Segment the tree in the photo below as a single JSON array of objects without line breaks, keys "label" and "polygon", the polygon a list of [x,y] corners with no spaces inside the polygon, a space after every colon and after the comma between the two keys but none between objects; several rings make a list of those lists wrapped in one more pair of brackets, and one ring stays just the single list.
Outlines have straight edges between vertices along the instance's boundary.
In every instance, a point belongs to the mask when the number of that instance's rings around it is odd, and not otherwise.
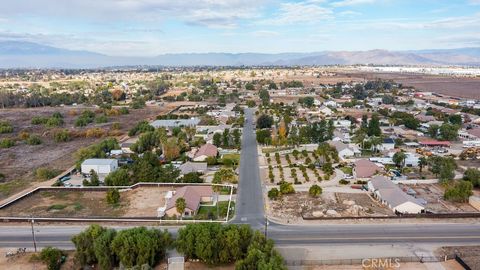
[{"label": "tree", "polygon": [[218,147],[220,147],[222,143],[222,134],[218,133],[215,133],[213,136],[213,144]]},{"label": "tree", "polygon": [[453,114],[448,117],[448,121],[452,124],[457,126],[461,126],[462,124],[462,119],[461,115],[457,114]]},{"label": "tree", "polygon": [[428,165],[428,163],[427,159],[423,156],[419,158],[419,163],[418,161],[419,169],[420,173],[422,173],[423,168]]},{"label": "tree", "polygon": [[129,175],[127,169],[123,168],[119,168],[118,170],[112,172],[107,175],[104,181],[106,186],[127,186],[131,184]]},{"label": "tree", "polygon": [[86,180],[86,178],[83,182],[83,185],[86,186],[99,186],[100,184],[99,178],[97,173],[92,169],[90,172],[90,181]]},{"label": "tree", "polygon": [[268,198],[272,200],[274,200],[278,199],[281,194],[280,193],[278,189],[277,188],[273,188],[268,191]]},{"label": "tree", "polygon": [[181,217],[182,216],[185,210],[186,206],[186,202],[184,198],[183,197],[179,197],[175,202],[176,209],[178,213],[179,213]]},{"label": "tree", "polygon": [[262,114],[257,120],[256,127],[259,129],[271,128],[271,127],[273,124],[273,119],[272,117],[268,115]]},{"label": "tree", "polygon": [[191,172],[184,175],[183,176],[179,181],[179,182],[184,183],[203,183],[203,179],[200,176],[201,174],[197,172]]},{"label": "tree", "polygon": [[44,247],[40,253],[40,258],[46,265],[47,263],[47,269],[50,270],[59,270],[63,262],[64,254],[61,250],[56,248],[50,247]]},{"label": "tree", "polygon": [[98,225],[92,225],[84,231],[79,234],[75,235],[72,240],[76,248],[76,252],[75,254],[76,258],[81,265],[94,264],[97,262],[97,258],[95,255],[94,242],[106,229]]},{"label": "tree", "polygon": [[373,151],[375,152],[379,151],[378,150],[377,146],[381,145],[383,141],[384,140],[380,137],[379,137],[374,136],[370,138],[370,142],[373,148]]},{"label": "tree", "polygon": [[230,144],[230,136],[229,129],[227,128],[225,129],[224,130],[224,131],[222,135],[222,143],[223,147],[228,148]]},{"label": "tree", "polygon": [[261,130],[257,130],[256,133],[256,139],[259,144],[270,144],[271,142],[271,131],[268,129],[263,129]]},{"label": "tree", "polygon": [[433,156],[428,159],[430,171],[436,175],[440,180],[440,182],[445,183],[448,181],[453,179],[455,175],[455,170],[457,167],[457,165],[455,161],[452,157],[447,157]]},{"label": "tree", "polygon": [[458,182],[452,186],[449,187],[445,190],[444,197],[447,201],[448,200],[456,202],[467,202],[469,198],[473,193],[472,192],[473,186],[471,182],[462,180]]},{"label": "tree", "polygon": [[322,188],[319,186],[315,184],[313,185],[309,188],[309,195],[313,197],[317,197],[321,195],[322,193]]},{"label": "tree", "polygon": [[480,170],[479,170],[476,168],[469,168],[464,172],[463,179],[463,180],[471,182],[473,185],[473,186],[477,187],[480,186]]},{"label": "tree", "polygon": [[439,131],[441,139],[447,141],[452,141],[457,139],[458,135],[458,126],[446,123],[443,123],[440,127]]},{"label": "tree", "polygon": [[309,107],[309,108],[313,106],[314,104],[314,98],[310,96],[306,96],[308,97],[300,98],[299,97],[298,103],[302,104],[305,107]]},{"label": "tree", "polygon": [[401,168],[405,165],[404,164],[406,158],[406,154],[404,152],[400,151],[401,152],[397,152],[393,155],[392,159],[396,166]]},{"label": "tree", "polygon": [[437,138],[438,136],[439,131],[440,127],[438,125],[434,124],[433,124],[429,126],[427,134],[432,138]]},{"label": "tree", "polygon": [[93,245],[94,251],[95,256],[98,262],[99,269],[106,270],[113,269],[117,262],[116,257],[111,248],[111,244],[116,235],[116,231],[113,229],[105,229],[98,237],[94,239]]},{"label": "tree", "polygon": [[238,181],[237,177],[235,173],[232,169],[226,168],[221,168],[221,169],[216,172],[215,171],[214,177],[212,181],[212,183],[220,184],[223,183],[229,183],[236,184]]},{"label": "tree", "polygon": [[106,200],[108,204],[114,205],[118,204],[118,203],[120,199],[120,194],[118,190],[119,189],[111,188],[107,191],[106,198]]},{"label": "tree", "polygon": [[129,268],[136,266],[141,266],[146,264],[152,267],[156,265],[158,261],[165,257],[167,248],[171,243],[171,235],[166,231],[160,231],[156,229],[148,229],[144,227],[138,227],[134,228],[119,231],[111,243],[111,249],[118,258],[120,262],[124,267]]},{"label": "tree", "polygon": [[260,89],[259,96],[262,101],[262,104],[265,106],[269,104],[270,102],[270,96],[268,90],[262,89],[261,91]]},{"label": "tree", "polygon": [[233,132],[233,139],[235,147],[239,148],[241,144],[241,134],[239,129],[234,129]]},{"label": "tree", "polygon": [[368,136],[379,136],[381,135],[381,131],[380,127],[379,118],[377,114],[373,114],[368,124],[367,132]]},{"label": "tree", "polygon": [[279,138],[281,142],[285,142],[287,134],[287,127],[284,119],[283,118],[280,122],[278,130]]}]

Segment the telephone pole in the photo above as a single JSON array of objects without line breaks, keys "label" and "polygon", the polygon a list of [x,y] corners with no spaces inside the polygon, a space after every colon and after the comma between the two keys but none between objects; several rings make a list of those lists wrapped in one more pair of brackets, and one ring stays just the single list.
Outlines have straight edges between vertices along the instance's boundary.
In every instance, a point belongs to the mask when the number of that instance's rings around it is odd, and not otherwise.
[{"label": "telephone pole", "polygon": [[31,220],[31,224],[32,238],[34,247],[34,251],[37,252],[36,240],[35,236],[34,225],[34,219],[32,215]]}]

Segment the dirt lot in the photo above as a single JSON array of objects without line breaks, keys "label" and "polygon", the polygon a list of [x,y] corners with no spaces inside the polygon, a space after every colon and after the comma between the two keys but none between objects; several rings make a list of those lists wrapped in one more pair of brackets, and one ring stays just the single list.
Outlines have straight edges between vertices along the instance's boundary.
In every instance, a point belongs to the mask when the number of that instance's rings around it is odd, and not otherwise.
[{"label": "dirt lot", "polygon": [[[480,269],[480,256],[477,255],[480,254],[480,246],[452,246],[450,247],[442,247],[435,251],[436,255],[441,256],[456,254],[460,256],[465,263],[471,267],[471,269]],[[464,269],[462,268],[457,268],[460,269]]]},{"label": "dirt lot", "polygon": [[420,184],[413,186],[412,185],[406,186],[400,186],[403,190],[408,190],[408,188],[412,188],[417,193],[416,197],[423,199],[427,201],[427,209],[437,213],[460,212],[474,212],[478,211],[467,203],[456,203],[447,201],[443,199],[444,188],[437,184]]},{"label": "dirt lot", "polygon": [[[286,182],[294,183],[294,180],[292,176],[292,169],[294,169],[299,183],[303,184],[308,183],[314,184],[319,182],[313,170],[306,167],[306,172],[308,176],[308,181],[304,177],[302,172],[299,167],[294,167],[290,168],[285,155],[280,155],[280,164],[276,163],[275,154],[271,152],[270,157],[270,162],[269,164],[266,157],[265,159],[267,167],[264,171],[263,175],[263,179],[266,183],[271,184],[270,179],[268,176],[269,171],[267,166],[270,165],[273,167],[273,171],[275,183],[278,183],[281,179],[279,166],[282,166],[283,170],[284,177]],[[313,153],[308,153],[306,157],[300,153],[297,160],[292,154],[288,154],[292,165],[299,165],[303,164],[305,167],[307,166],[306,159],[309,158],[313,163],[315,159],[312,154]],[[318,174],[324,179],[324,174],[321,169],[315,168]]]},{"label": "dirt lot", "polygon": [[[17,250],[15,249],[2,248],[4,249],[0,249],[0,269],[17,270],[24,270],[28,269],[41,270],[46,270],[47,266],[43,263],[39,261],[32,259],[32,257],[34,254],[33,252],[29,252],[22,254],[17,255],[12,257],[6,258],[5,255],[8,252],[14,252]],[[61,270],[71,270],[78,269],[78,267],[75,267],[74,256],[73,252],[67,252],[67,256],[66,260],[62,265]]]},{"label": "dirt lot", "polygon": [[416,74],[374,73],[351,73],[344,76],[351,76],[355,78],[360,78],[373,79],[378,78],[387,79],[391,79],[396,82],[401,83],[406,86],[412,86],[419,90],[438,93],[450,96],[469,98],[480,98],[480,94],[478,90],[480,87],[480,78],[460,78],[440,76]]},{"label": "dirt lot", "polygon": [[18,216],[57,217],[69,216],[70,217],[102,216],[115,217],[153,217],[157,215],[157,208],[165,205],[164,197],[169,188],[167,187],[143,187],[133,190],[121,191],[121,196],[120,203],[116,206],[111,206],[105,201],[106,191],[90,191],[86,192],[80,191],[40,191],[4,209],[0,210],[0,215],[5,216],[13,215]]},{"label": "dirt lot", "polygon": [[5,175],[4,181],[10,183],[6,184],[0,184],[0,200],[5,198],[9,195],[22,189],[29,185],[30,182],[34,181],[33,172],[36,168],[46,166],[63,171],[73,165],[75,161],[73,155],[79,148],[87,146],[95,142],[102,140],[101,138],[75,138],[69,142],[59,143],[55,143],[48,134],[52,131],[40,125],[31,125],[31,118],[34,116],[50,116],[55,112],[60,112],[64,115],[65,127],[74,130],[82,130],[94,127],[100,127],[108,131],[113,122],[121,122],[121,127],[120,134],[126,134],[129,129],[139,121],[145,119],[153,119],[156,115],[167,112],[178,105],[177,103],[166,103],[164,107],[154,106],[150,106],[143,109],[131,110],[129,115],[109,116],[109,122],[105,124],[91,124],[84,128],[74,128],[73,124],[77,116],[71,115],[70,111],[73,110],[78,113],[87,108],[81,107],[58,107],[54,108],[48,107],[42,108],[20,109],[6,109],[0,110],[0,119],[9,121],[14,127],[14,132],[9,134],[1,134],[0,138],[11,137],[16,138],[22,130],[32,134],[36,134],[40,136],[43,142],[41,145],[28,145],[19,140],[15,146],[10,148],[0,150],[0,172]]},{"label": "dirt lot", "polygon": [[360,193],[356,194],[350,193],[323,193],[319,198],[313,198],[308,195],[308,192],[297,192],[292,195],[287,195],[276,201],[270,201],[270,210],[273,216],[285,220],[294,221],[302,218],[302,210],[305,217],[327,217],[350,216],[387,216],[394,215],[391,210],[375,202],[366,194]]}]

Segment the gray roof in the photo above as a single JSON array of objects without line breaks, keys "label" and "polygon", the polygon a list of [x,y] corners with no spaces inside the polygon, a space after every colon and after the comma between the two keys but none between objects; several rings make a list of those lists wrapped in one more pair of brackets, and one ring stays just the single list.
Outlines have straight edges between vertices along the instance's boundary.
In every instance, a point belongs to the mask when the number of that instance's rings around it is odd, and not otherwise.
[{"label": "gray roof", "polygon": [[179,166],[179,168],[182,174],[185,174],[193,172],[202,172],[207,170],[207,163],[203,162],[187,162]]},{"label": "gray roof", "polygon": [[187,126],[195,126],[199,124],[200,123],[200,119],[196,118],[192,118],[190,119],[185,119],[165,120],[156,120],[150,123],[150,125],[156,128],[162,127],[169,128]]},{"label": "gray roof", "polygon": [[382,200],[386,201],[392,208],[396,207],[404,203],[409,202],[414,203],[423,207],[421,201],[409,195],[404,192],[394,183],[390,180],[383,176],[377,176],[370,179],[371,183],[374,188],[374,191],[378,192],[378,193]]},{"label": "gray roof", "polygon": [[117,162],[117,160],[115,159],[85,159],[87,160],[83,161],[81,165],[110,165]]},{"label": "gray roof", "polygon": [[337,152],[339,152],[345,149],[349,149],[349,150],[353,151],[353,150],[349,148],[349,146],[340,141],[330,141],[329,144],[334,147],[336,148]]}]

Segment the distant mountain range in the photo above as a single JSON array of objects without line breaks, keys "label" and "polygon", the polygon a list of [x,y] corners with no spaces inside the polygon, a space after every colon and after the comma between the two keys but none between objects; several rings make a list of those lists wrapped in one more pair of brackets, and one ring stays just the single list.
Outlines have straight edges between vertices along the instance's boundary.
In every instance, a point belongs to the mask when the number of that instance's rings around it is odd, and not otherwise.
[{"label": "distant mountain range", "polygon": [[79,51],[63,49],[30,42],[16,41],[0,41],[0,68],[93,68],[119,66],[136,66],[149,65],[172,66],[245,66],[273,65],[282,66],[305,65],[363,64],[394,65],[457,65],[480,66],[480,48],[439,49],[435,50],[401,51],[373,50],[365,51],[327,51],[308,53],[281,53],[275,54],[253,53],[196,53],[164,54],[153,57],[126,57],[112,56],[86,51]]}]

